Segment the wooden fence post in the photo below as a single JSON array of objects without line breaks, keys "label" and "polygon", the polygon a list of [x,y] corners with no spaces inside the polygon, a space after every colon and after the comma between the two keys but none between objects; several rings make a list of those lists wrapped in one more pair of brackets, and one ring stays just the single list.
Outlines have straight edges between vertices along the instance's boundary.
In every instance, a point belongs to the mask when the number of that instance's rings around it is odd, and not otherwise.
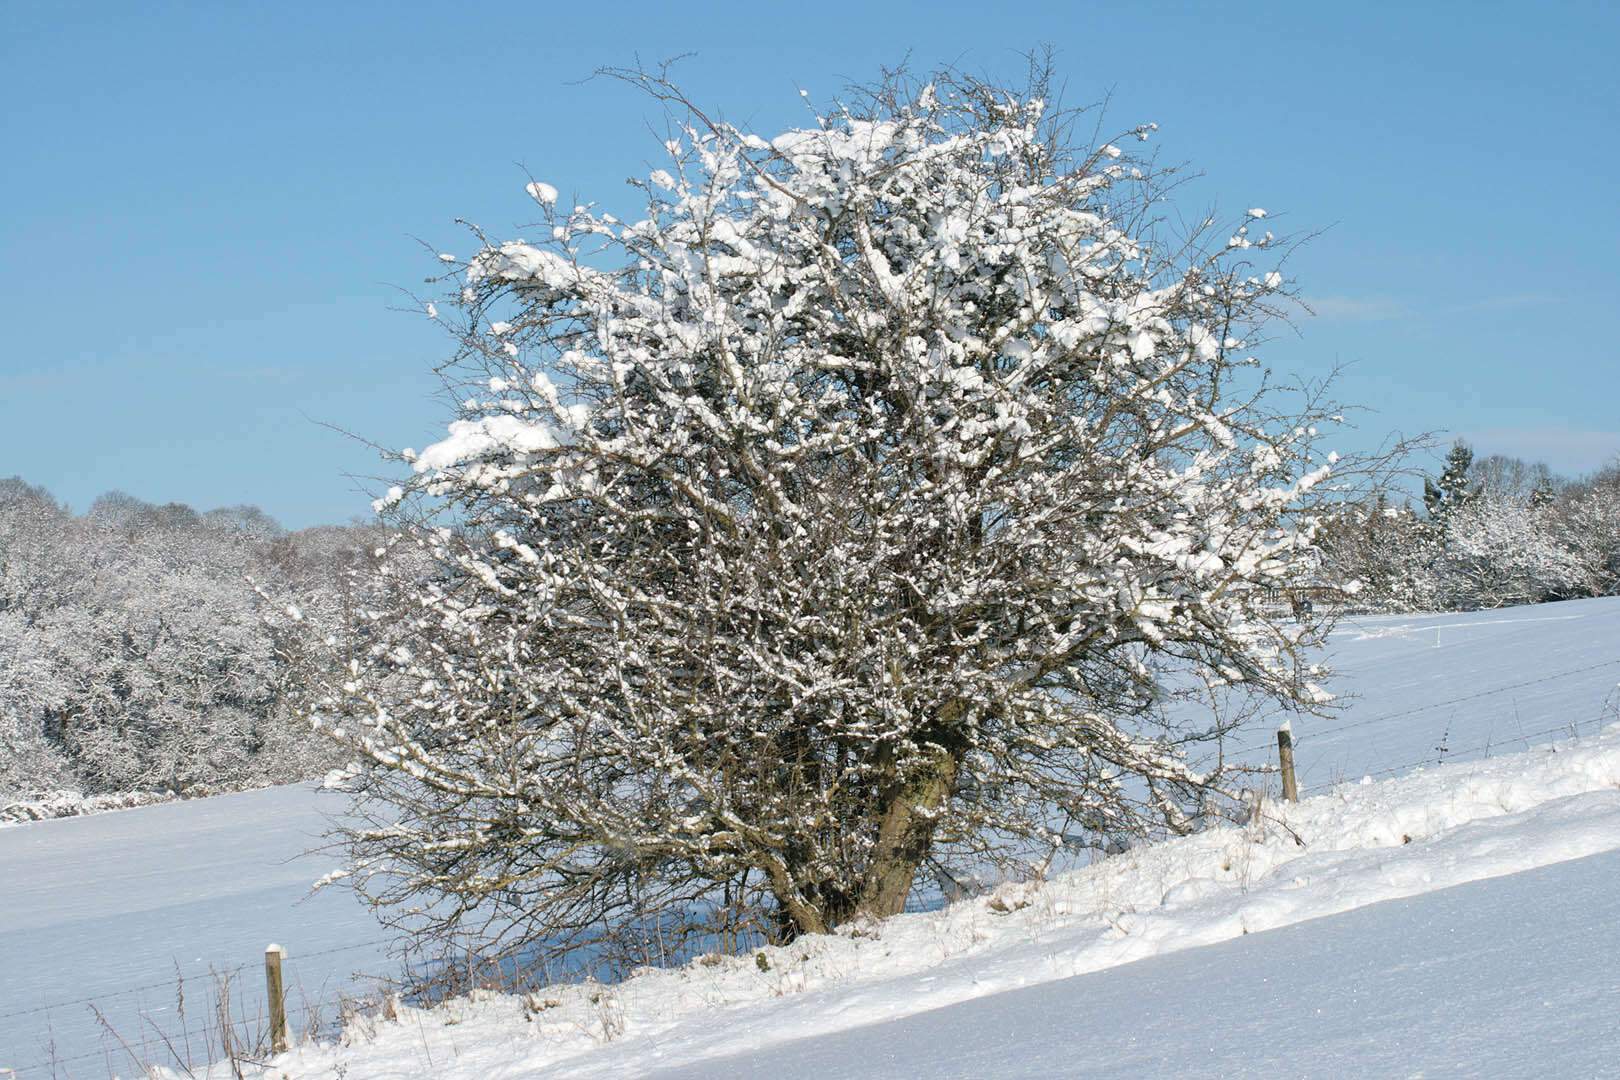
[{"label": "wooden fence post", "polygon": [[1283,797],[1286,801],[1298,802],[1298,791],[1296,779],[1291,731],[1291,726],[1285,722],[1278,730],[1277,735],[1279,751],[1279,759],[1282,777]]},{"label": "wooden fence post", "polygon": [[285,957],[285,948],[273,943],[266,947],[265,962],[266,984],[269,1007],[271,1053],[280,1053],[288,1050],[287,1023],[285,1008],[282,964]]}]

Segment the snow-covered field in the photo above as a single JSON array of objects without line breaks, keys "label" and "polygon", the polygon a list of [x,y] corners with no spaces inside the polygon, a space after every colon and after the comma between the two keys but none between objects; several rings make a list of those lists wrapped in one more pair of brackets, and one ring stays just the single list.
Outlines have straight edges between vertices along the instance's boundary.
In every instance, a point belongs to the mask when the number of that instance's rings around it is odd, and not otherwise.
[{"label": "snow-covered field", "polygon": [[[267,1077],[390,1077],[478,1078],[523,1075],[580,1078],[642,1076],[822,1075],[829,1060],[842,1062],[840,1075],[934,1075],[886,1057],[935,1029],[931,1011],[955,1007],[970,1025],[1024,1010],[1018,1024],[1040,1042],[1031,1052],[1004,1045],[1010,1075],[1042,1075],[1019,1057],[1081,1058],[1125,1032],[1094,1028],[1083,1000],[1092,993],[1115,1000],[1117,1011],[1180,1017],[1180,1036],[1161,1052],[1218,1072],[1244,1072],[1246,1048],[1217,1037],[1229,1012],[1264,1008],[1264,999],[1220,1003],[1221,981],[1169,989],[1135,977],[1120,989],[1094,974],[1081,989],[1057,982],[1225,943],[1221,961],[1184,958],[1173,969],[1231,965],[1235,982],[1253,984],[1313,962],[1284,946],[1252,956],[1233,939],[1620,849],[1620,731],[1619,727],[1581,741],[1339,790],[1280,808],[1253,827],[1219,829],[1122,855],[1039,886],[1012,886],[939,912],[906,915],[864,930],[764,950],[764,969],[753,955],[643,974],[615,987],[572,986],[523,999],[497,996],[404,1015],[353,1046],[304,1047],[277,1061]],[[1346,1029],[1369,1024],[1364,1036],[1385,1063],[1407,1061],[1404,1033],[1387,1025],[1386,1005],[1360,986],[1362,966],[1380,955],[1379,980],[1400,982],[1399,971],[1444,967],[1403,924],[1431,917],[1389,906],[1357,923],[1384,943],[1349,948],[1339,968],[1313,963],[1314,994],[1334,1001],[1332,1046],[1316,1047],[1310,1027],[1276,1031],[1303,1074],[1359,1074],[1342,1041]],[[1509,986],[1447,987],[1445,1002],[1495,994],[1522,1006],[1521,1034],[1539,1040],[1546,1015],[1577,1010],[1588,1022],[1562,1032],[1584,1054],[1593,1040],[1620,1054],[1612,997],[1594,1004],[1613,985],[1620,933],[1611,925],[1594,934],[1591,923],[1611,920],[1620,860],[1611,855],[1599,871],[1599,912],[1581,908],[1582,922],[1539,930],[1578,937],[1570,948],[1602,954],[1597,984],[1558,985],[1567,975],[1515,950],[1481,963]],[[1538,897],[1528,909],[1501,906],[1496,923],[1470,931],[1504,943],[1557,907],[1536,884],[1510,886]],[[1433,1066],[1455,1065],[1472,1051],[1448,1043],[1444,1031],[1431,1033]],[[999,1077],[1002,1057],[985,1060],[977,1050],[954,1074]],[[1343,941],[1357,932],[1327,928],[1299,942]],[[979,1036],[964,1026],[954,1042],[959,1051],[979,1047]],[[1474,962],[1470,945],[1450,942],[1451,960]],[[1508,1021],[1456,1017],[1462,1030]]]},{"label": "snow-covered field", "polygon": [[[1294,719],[1294,738],[1301,791],[1322,791],[1343,780],[1394,775],[1423,764],[1478,759],[1583,732],[1620,719],[1620,597],[1466,613],[1417,616],[1365,616],[1342,620],[1332,639],[1329,662],[1339,676],[1330,687],[1343,698],[1338,715],[1325,719]],[[1257,738],[1241,742],[1249,759],[1275,762],[1274,734],[1257,730]]]},{"label": "snow-covered field", "polygon": [[321,843],[325,812],[342,810],[342,800],[301,787],[283,787],[0,828],[0,1080],[9,1066],[24,1080],[55,1076],[92,1077],[130,1068],[119,1038],[153,1061],[171,1061],[164,1038],[202,1050],[201,1032],[211,1024],[213,972],[232,973],[239,1015],[263,1016],[263,950],[272,940],[289,946],[290,1009],[310,1000],[332,1000],[349,971],[385,971],[384,929],[348,894],[329,890],[305,899],[314,880],[338,864],[336,858],[299,854]]},{"label": "snow-covered field", "polygon": [[[1620,599],[1457,615],[1347,619],[1334,639],[1337,689],[1356,695],[1338,717],[1294,724],[1305,799],[1295,807],[1268,803],[1261,820],[1126,853],[1039,887],[1014,885],[961,905],[765,952],[766,970],[753,956],[641,975],[617,987],[566,987],[531,999],[464,1001],[379,1026],[375,1039],[295,1049],[265,1075],[294,1077],[738,1075],[1052,1075],[1173,1073],[1355,1075],[1596,1073],[1619,1049],[1615,904],[1620,845],[1620,729],[1610,730],[1620,669]],[[246,963],[243,1010],[253,1014],[263,945],[272,938],[290,947],[289,980],[312,991],[355,969],[381,971],[380,927],[342,893],[293,904],[334,859],[297,856],[320,830],[319,798],[304,788],[285,788],[0,830],[7,899],[0,935],[0,1062],[26,1080],[49,1075],[49,1036],[68,1076],[134,1071],[84,1003],[38,1007],[92,996],[117,1030],[160,1065],[169,1051],[140,1015],[175,1022],[175,966],[187,976]],[[1268,731],[1255,731],[1253,760],[1275,755]],[[194,994],[187,1025],[204,1027]]]}]

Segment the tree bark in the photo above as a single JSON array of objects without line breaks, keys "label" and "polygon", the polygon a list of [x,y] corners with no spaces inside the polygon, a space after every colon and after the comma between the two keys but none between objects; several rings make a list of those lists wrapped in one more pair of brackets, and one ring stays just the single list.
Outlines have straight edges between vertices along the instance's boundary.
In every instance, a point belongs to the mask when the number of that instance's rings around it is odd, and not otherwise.
[{"label": "tree bark", "polygon": [[912,776],[896,785],[898,790],[891,796],[879,830],[876,850],[870,863],[856,914],[879,918],[903,912],[917,870],[929,852],[940,816],[954,787],[958,770],[958,757],[951,751],[941,747],[918,766]]},{"label": "tree bark", "polygon": [[903,911],[918,868],[929,853],[938,824],[956,784],[963,748],[958,726],[968,704],[961,699],[950,701],[941,709],[932,741],[934,749],[895,778],[884,808],[875,848],[857,904],[856,914],[882,918]]}]

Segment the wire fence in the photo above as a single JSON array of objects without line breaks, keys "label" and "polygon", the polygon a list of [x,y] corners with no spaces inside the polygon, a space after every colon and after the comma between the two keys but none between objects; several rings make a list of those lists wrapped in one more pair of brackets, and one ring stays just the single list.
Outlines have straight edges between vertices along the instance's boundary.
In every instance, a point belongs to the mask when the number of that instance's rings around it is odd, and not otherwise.
[{"label": "wire fence", "polygon": [[[220,1031],[228,1027],[240,1036],[243,1044],[257,1041],[256,1029],[262,1027],[262,1021],[255,1016],[226,1020],[215,1018],[204,1027],[184,1029],[177,1033],[154,1027],[156,1035],[170,1051],[170,1057],[180,1059],[171,1062],[186,1071],[195,1065],[201,1064],[189,1050],[194,1041],[207,1058],[211,1041],[217,1042]],[[0,1077],[9,1072],[17,1080],[30,1080],[32,1070],[50,1070],[53,1077],[62,1067],[95,1059],[108,1061],[110,1075],[114,1071],[113,1062],[129,1057],[137,1068],[164,1064],[159,1055],[138,1054],[121,1033],[113,1032],[109,1025],[106,1030],[117,1046],[104,1045],[96,1050],[64,1056],[53,1056],[9,1069],[0,1069]],[[151,1045],[144,1034],[136,1039],[144,1048]],[[179,1054],[181,1047],[188,1052]]]},{"label": "wire fence", "polygon": [[[34,1070],[50,1070],[53,1077],[61,1067],[100,1058],[110,1061],[132,1055],[132,1049],[102,1016],[101,1005],[157,990],[183,991],[186,978],[177,976],[105,993],[59,1000],[0,1013],[0,1021],[84,1006],[94,1010],[106,1034],[121,1045],[65,1056],[51,1056],[20,1065],[0,1068],[0,1080],[32,1080]],[[150,1047],[153,1034],[172,1055],[196,1042],[207,1052],[211,1040],[217,1045],[220,1033],[229,1026],[236,1046],[247,1047],[262,1044],[266,1021],[262,1015],[232,1017],[216,1008],[204,1006],[209,1015],[201,1027],[184,1026],[177,1032],[163,1030],[151,1017],[168,1006],[151,1012],[141,1011],[141,1019],[154,1030],[138,1037],[143,1047]],[[1371,717],[1360,718],[1294,738],[1296,753],[1315,739],[1419,715],[1619,665],[1616,658]],[[1500,741],[1492,739],[1478,745],[1453,749],[1442,744],[1421,759],[1391,765],[1365,774],[1373,778],[1397,775],[1420,767],[1491,750],[1492,746],[1578,732],[1578,721],[1566,721],[1530,732],[1519,731]],[[376,950],[400,943],[397,935],[296,954],[294,960],[307,960],[361,950]],[[295,1017],[304,1019],[306,1028],[320,1020],[319,1014],[337,1009],[339,1002],[306,1000],[287,1010],[289,1025]],[[248,962],[191,979],[211,978],[217,994],[228,994],[232,980],[250,970],[260,970],[260,963]],[[1276,751],[1276,742],[1262,742],[1230,752],[1234,756]],[[1301,794],[1328,792],[1343,781],[1334,780],[1301,788]],[[188,1069],[194,1062],[176,1063]]]},{"label": "wire fence", "polygon": [[[0,1013],[0,1019],[8,1019],[26,1015],[36,1014],[83,1004],[92,1004],[139,994],[146,991],[158,989],[174,989],[182,979],[176,975],[163,980],[105,993],[53,1002]],[[397,936],[338,946],[327,949],[296,954],[298,959],[310,959],[363,949],[373,949],[397,943]],[[251,967],[257,969],[258,963],[248,962],[227,969],[210,971],[206,977],[215,980],[232,978]],[[193,979],[200,979],[206,976],[196,975]]]},{"label": "wire fence", "polygon": [[[1551,682],[1608,667],[1620,666],[1620,658],[1617,658],[1472,693],[1368,718],[1362,718],[1332,727],[1311,731],[1308,737],[1315,739],[1393,720],[1407,718],[1440,709],[1486,698],[1534,685]],[[1275,749],[1275,743],[1267,742],[1241,748],[1231,752],[1235,756]],[[1296,746],[1305,741],[1296,734]]]},{"label": "wire fence", "polygon": [[[1460,758],[1477,753],[1488,753],[1491,748],[1507,742],[1525,741],[1562,734],[1578,735],[1578,721],[1564,721],[1554,726],[1529,732],[1515,732],[1509,739],[1495,740],[1474,746],[1455,749],[1445,748],[1416,761],[1406,762],[1363,774],[1375,778],[1398,775],[1420,767],[1444,763],[1448,757]],[[1301,794],[1327,792],[1338,786],[1343,781],[1328,781],[1301,788]]]},{"label": "wire fence", "polygon": [[[252,961],[202,974],[180,975],[108,992],[53,1001],[0,1013],[0,1021],[88,1007],[101,1029],[97,1050],[62,1055],[46,1052],[44,1057],[20,1064],[0,1063],[0,1080],[31,1080],[37,1075],[57,1076],[65,1067],[100,1058],[110,1063],[128,1060],[137,1067],[168,1064],[186,1071],[213,1058],[227,1029],[231,1032],[228,1045],[249,1050],[265,1043],[268,1021],[262,1010],[251,1011],[244,1007],[243,984],[233,982],[246,973],[260,973],[262,961]],[[140,1028],[132,1032],[117,1030],[105,1015],[113,1004],[156,991],[172,992],[183,1002],[187,987],[200,982],[210,985],[200,1009],[186,1010],[183,1004],[135,1008]],[[343,1000],[313,999],[304,994],[302,1002],[286,1006],[288,1025],[308,1030],[320,1026],[324,1018],[340,1010]],[[398,936],[368,940],[296,954],[294,962],[362,950],[375,951],[398,943]],[[172,1014],[182,1021],[178,1028],[165,1026],[161,1021]],[[230,1003],[235,989],[235,1007]]]}]

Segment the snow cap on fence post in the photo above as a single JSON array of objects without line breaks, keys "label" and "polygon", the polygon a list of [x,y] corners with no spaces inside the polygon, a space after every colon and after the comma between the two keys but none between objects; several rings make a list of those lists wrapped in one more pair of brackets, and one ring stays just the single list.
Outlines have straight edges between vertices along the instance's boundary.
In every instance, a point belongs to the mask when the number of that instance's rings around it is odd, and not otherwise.
[{"label": "snow cap on fence post", "polygon": [[1285,718],[1278,728],[1277,735],[1280,767],[1282,776],[1283,796],[1286,801],[1298,802],[1298,791],[1295,773],[1291,724],[1291,719]]}]

